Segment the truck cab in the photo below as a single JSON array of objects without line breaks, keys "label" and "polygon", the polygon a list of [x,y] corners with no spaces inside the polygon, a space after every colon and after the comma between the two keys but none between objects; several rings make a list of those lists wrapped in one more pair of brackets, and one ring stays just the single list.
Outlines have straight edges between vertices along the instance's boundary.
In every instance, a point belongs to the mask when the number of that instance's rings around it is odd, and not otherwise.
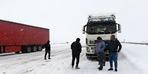
[{"label": "truck cab", "polygon": [[[86,56],[89,57],[96,57],[95,50],[97,36],[98,38],[99,36],[102,37],[103,41],[104,40],[106,44],[106,51],[107,49],[107,44],[110,39],[110,36],[113,35],[117,36],[117,32],[121,33],[119,32],[121,32],[120,24],[116,23],[115,19],[116,19],[115,15],[114,14],[111,14],[107,15],[89,15],[87,24],[83,27],[83,33],[87,34],[86,35]],[[107,56],[107,52],[105,52],[106,54]]]}]

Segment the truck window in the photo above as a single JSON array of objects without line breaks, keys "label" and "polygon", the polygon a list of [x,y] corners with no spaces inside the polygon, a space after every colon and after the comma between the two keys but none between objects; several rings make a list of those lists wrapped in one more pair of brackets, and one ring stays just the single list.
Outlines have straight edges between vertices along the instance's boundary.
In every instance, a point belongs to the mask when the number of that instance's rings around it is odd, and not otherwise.
[{"label": "truck window", "polygon": [[105,34],[114,33],[118,30],[116,30],[116,25],[109,24],[103,25],[105,24],[95,25],[97,24],[93,25],[88,25],[87,28],[87,33],[92,34]]}]

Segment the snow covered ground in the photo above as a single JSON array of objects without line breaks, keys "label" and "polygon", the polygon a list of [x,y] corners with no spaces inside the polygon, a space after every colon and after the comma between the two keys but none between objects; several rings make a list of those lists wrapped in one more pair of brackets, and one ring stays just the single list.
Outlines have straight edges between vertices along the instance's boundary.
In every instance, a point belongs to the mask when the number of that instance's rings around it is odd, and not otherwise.
[{"label": "snow covered ground", "polygon": [[18,54],[4,55],[0,55],[0,74],[100,74],[140,74],[148,74],[148,63],[147,65],[148,60],[147,55],[148,57],[147,51],[148,53],[148,46],[144,45],[125,44],[123,44],[123,46],[122,50],[119,54],[119,62],[118,60],[119,65],[118,72],[111,71],[111,72],[106,70],[109,68],[109,63],[107,62],[105,67],[104,67],[103,71],[100,71],[96,68],[98,68],[98,62],[96,61],[88,60],[85,55],[85,48],[83,48],[83,52],[81,53],[80,62],[79,67],[80,65],[80,69],[76,70],[71,68],[71,50],[69,45],[67,44],[61,44],[57,45],[52,45],[51,58],[50,60],[45,60],[43,59],[44,55],[44,51],[31,53],[23,54]]}]

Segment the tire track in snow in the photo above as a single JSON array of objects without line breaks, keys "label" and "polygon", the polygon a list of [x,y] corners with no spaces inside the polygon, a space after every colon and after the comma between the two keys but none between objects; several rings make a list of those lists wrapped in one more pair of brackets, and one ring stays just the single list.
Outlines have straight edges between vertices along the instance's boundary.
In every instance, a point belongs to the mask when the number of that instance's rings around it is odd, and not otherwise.
[{"label": "tire track in snow", "polygon": [[[44,51],[40,52],[36,52],[32,53],[24,54],[19,54],[8,56],[4,56],[2,57],[7,57],[7,59],[1,58],[4,60],[2,61],[6,63],[2,63],[2,65],[0,65],[0,68],[3,68],[0,70],[2,70],[6,71],[4,70],[8,71],[5,69],[11,69],[11,68],[23,65],[25,65],[32,62],[41,62],[45,60],[43,60],[44,56]],[[57,50],[50,52],[52,53],[51,56],[52,57],[58,56],[63,53],[67,51],[66,49],[61,49],[63,50],[59,50],[55,51]],[[23,73],[28,72],[32,71],[33,70],[28,67],[24,69],[17,73],[20,74],[22,73],[20,72],[25,72]],[[44,64],[45,63],[41,63],[40,65],[40,63],[36,66],[43,66]],[[24,59],[24,55],[25,56],[25,60],[21,60]],[[37,53],[37,55],[33,55],[31,54],[36,54]],[[8,72],[4,72],[2,73],[6,73]],[[27,58],[30,57],[32,58]]]}]

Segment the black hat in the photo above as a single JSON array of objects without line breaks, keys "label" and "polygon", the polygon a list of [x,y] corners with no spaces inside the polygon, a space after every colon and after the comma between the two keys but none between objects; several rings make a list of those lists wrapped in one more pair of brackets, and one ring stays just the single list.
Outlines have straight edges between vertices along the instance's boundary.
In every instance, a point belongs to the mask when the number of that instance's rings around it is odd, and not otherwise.
[{"label": "black hat", "polygon": [[102,38],[101,37],[97,37],[97,40],[102,40]]},{"label": "black hat", "polygon": [[76,41],[80,41],[80,38],[77,38]]}]

